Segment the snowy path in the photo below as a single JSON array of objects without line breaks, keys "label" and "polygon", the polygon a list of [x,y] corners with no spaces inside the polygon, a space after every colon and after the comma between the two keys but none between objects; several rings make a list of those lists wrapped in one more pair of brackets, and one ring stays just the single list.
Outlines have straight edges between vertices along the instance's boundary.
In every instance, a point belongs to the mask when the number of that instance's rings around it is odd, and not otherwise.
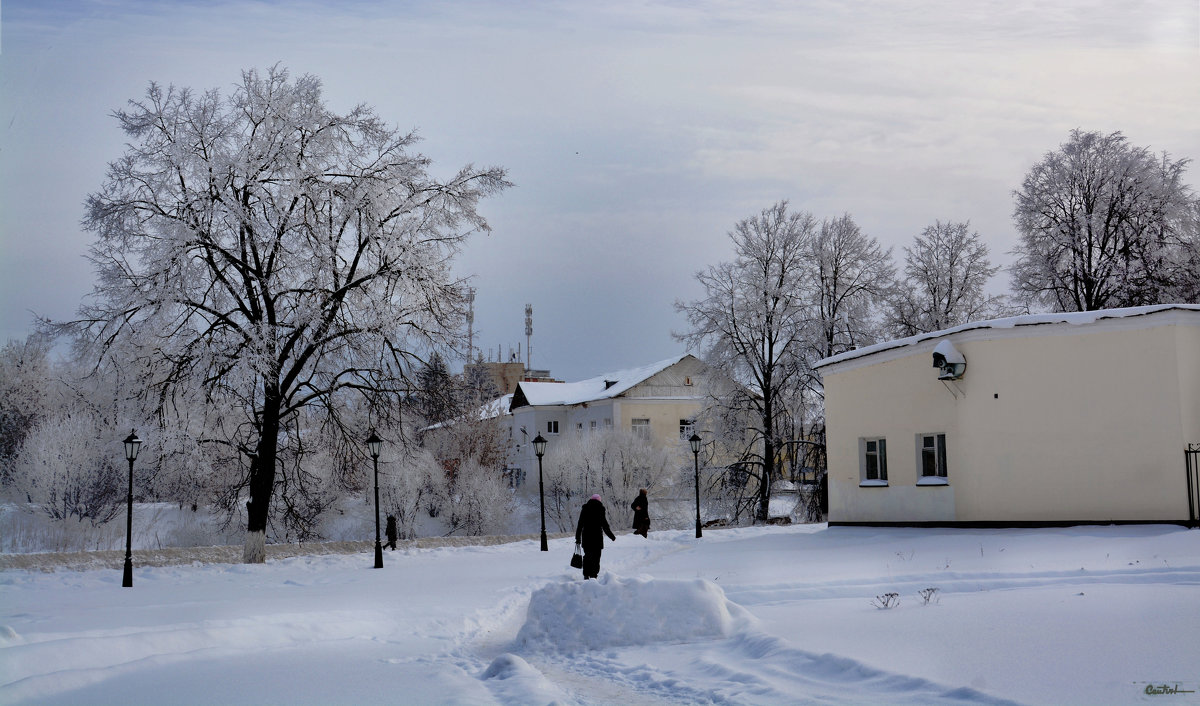
[{"label": "snowy path", "polygon": [[[1164,684],[1195,690],[1200,682],[1200,612],[1194,609],[1200,581],[1200,532],[1161,527],[999,531],[891,530],[811,527],[713,531],[697,542],[688,532],[653,532],[648,540],[625,535],[605,551],[601,581],[584,582],[566,566],[571,540],[554,540],[548,553],[538,552],[536,542],[387,552],[384,570],[371,570],[369,555],[297,557],[257,566],[219,565],[138,568],[133,589],[120,589],[120,571],[0,572],[0,703],[312,703],[593,704],[998,703],[1138,703],[1147,685]],[[889,590],[900,594],[900,606],[880,611],[870,601]],[[916,593],[931,586],[940,590],[927,606]],[[1171,703],[1200,703],[1195,693],[1173,695]]]}]

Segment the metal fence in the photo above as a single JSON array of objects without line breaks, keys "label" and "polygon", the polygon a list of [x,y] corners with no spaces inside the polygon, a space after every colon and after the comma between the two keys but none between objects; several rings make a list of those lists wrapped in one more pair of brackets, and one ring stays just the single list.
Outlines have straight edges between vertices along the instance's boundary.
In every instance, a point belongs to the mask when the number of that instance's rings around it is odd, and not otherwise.
[{"label": "metal fence", "polygon": [[1189,444],[1185,452],[1185,463],[1186,467],[1189,510],[1189,527],[1200,527],[1200,444]]}]

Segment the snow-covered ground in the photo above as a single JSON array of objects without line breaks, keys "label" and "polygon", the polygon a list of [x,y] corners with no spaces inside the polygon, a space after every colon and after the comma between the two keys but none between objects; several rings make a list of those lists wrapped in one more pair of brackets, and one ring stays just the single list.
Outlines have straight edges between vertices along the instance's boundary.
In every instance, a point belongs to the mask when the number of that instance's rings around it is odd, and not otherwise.
[{"label": "snow-covered ground", "polygon": [[[374,571],[370,554],[287,558],[253,566],[230,564],[137,568],[133,589],[120,588],[120,571],[0,571],[0,703],[545,704],[1039,703],[1043,704],[1200,703],[1200,532],[1167,526],[1097,527],[1031,530],[960,530],[833,528],[817,525],[707,531],[699,541],[686,531],[652,531],[648,539],[626,534],[604,551],[601,580],[585,582],[567,566],[572,540],[554,539],[544,554],[535,542],[386,552],[384,569]],[[898,593],[899,605],[881,610],[878,595]],[[928,604],[918,593],[937,588]]]}]

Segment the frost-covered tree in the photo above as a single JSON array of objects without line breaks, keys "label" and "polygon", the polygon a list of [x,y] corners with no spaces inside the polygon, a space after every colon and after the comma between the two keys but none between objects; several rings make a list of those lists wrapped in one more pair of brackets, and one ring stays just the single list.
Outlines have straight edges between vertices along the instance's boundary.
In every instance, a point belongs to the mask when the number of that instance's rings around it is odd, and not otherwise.
[{"label": "frost-covered tree", "polygon": [[449,371],[443,357],[435,351],[430,355],[428,360],[417,369],[415,385],[411,398],[411,406],[427,425],[442,423],[460,414],[459,399],[460,395],[459,382]]},{"label": "frost-covered tree", "polygon": [[73,519],[96,526],[103,524],[114,518],[125,506],[128,477],[123,458],[114,453],[115,441],[121,437],[113,437],[113,425],[86,409],[78,409],[73,412],[44,419],[31,430],[22,443],[13,472],[13,485],[23,495],[21,499],[37,505],[50,517],[57,520]]},{"label": "frost-covered tree", "polygon": [[887,327],[890,334],[896,337],[905,337],[960,325],[971,321],[1003,315],[1006,311],[1002,296],[988,296],[985,290],[988,281],[1000,268],[990,263],[988,248],[978,233],[970,230],[969,222],[935,222],[915,237],[912,247],[905,247],[905,263],[903,275],[890,300]]},{"label": "frost-covered tree", "polygon": [[305,75],[293,81],[285,69],[273,68],[264,75],[250,69],[229,96],[150,85],[145,98],[114,114],[130,141],[124,156],[111,164],[101,189],[87,199],[84,226],[98,237],[91,251],[99,280],[76,325],[97,358],[117,346],[130,369],[145,372],[141,382],[162,402],[182,390],[204,389],[210,403],[240,417],[223,421],[231,446],[254,450],[245,484],[248,495],[246,561],[262,562],[272,499],[294,466],[281,458],[280,445],[303,437],[296,416],[310,405],[345,406],[352,390],[365,406],[407,389],[404,377],[416,358],[413,351],[452,347],[460,336],[467,287],[451,273],[451,260],[470,235],[489,228],[476,209],[480,199],[506,188],[503,169],[465,167],[443,182],[429,175],[429,159],[412,151],[417,138],[387,126],[365,105],[340,114],[325,106],[318,78]]},{"label": "frost-covered tree", "polygon": [[816,330],[809,334],[809,362],[873,343],[878,335],[881,310],[893,287],[894,273],[890,249],[884,250],[876,239],[864,233],[848,213],[839,218],[825,220],[812,238],[808,240],[803,258],[807,269],[805,297],[812,303],[811,324]]},{"label": "frost-covered tree", "polygon": [[48,409],[47,392],[52,382],[51,364],[49,358],[50,344],[45,337],[35,334],[22,341],[10,341],[0,349],[0,482],[7,480],[11,462],[26,436],[39,420],[45,418]]},{"label": "frost-covered tree", "polygon": [[396,443],[394,452],[390,439],[395,437],[386,430],[381,430],[380,435],[390,441],[385,445],[386,452],[380,462],[380,505],[382,513],[397,517],[398,538],[411,539],[418,537],[418,522],[422,515],[429,516],[431,507],[439,510],[446,501],[448,490],[446,473],[429,452],[423,449],[400,442]]},{"label": "frost-covered tree", "polygon": [[[757,520],[767,520],[771,481],[777,473],[776,463],[781,442],[780,425],[788,413],[783,399],[804,382],[805,367],[802,362],[810,346],[812,301],[807,280],[819,227],[811,213],[789,211],[787,201],[782,201],[754,216],[738,222],[729,236],[734,250],[734,259],[710,267],[695,276],[705,291],[703,298],[690,302],[676,301],[676,310],[686,315],[691,329],[674,337],[701,352],[706,363],[716,373],[744,389],[729,404],[745,412],[750,431],[745,437],[744,460],[751,463],[758,481]],[[830,293],[834,313],[850,296],[840,289]]]},{"label": "frost-covered tree", "polygon": [[610,524],[617,526],[617,518],[625,517],[627,507],[641,488],[645,488],[652,499],[675,484],[681,459],[678,448],[660,448],[626,430],[605,430],[592,433],[569,434],[549,447],[544,462],[544,472],[547,518],[560,531],[574,531],[581,505],[593,494],[601,494],[608,508]]},{"label": "frost-covered tree", "polygon": [[499,468],[481,465],[474,459],[468,459],[459,465],[449,489],[448,508],[449,521],[453,532],[470,536],[507,533],[515,505],[514,494]]},{"label": "frost-covered tree", "polygon": [[1011,270],[1013,291],[1028,302],[1058,311],[1083,311],[1166,302],[1181,297],[1192,302],[1197,291],[1184,282],[1196,280],[1195,259],[1187,251],[1196,244],[1195,196],[1184,181],[1188,159],[1173,160],[1165,153],[1158,157],[1145,148],[1131,145],[1120,132],[1105,134],[1074,129],[1066,143],[1044,156],[1026,175],[1015,195],[1014,221],[1021,238]]},{"label": "frost-covered tree", "polygon": [[480,407],[502,396],[502,392],[497,387],[491,375],[485,366],[482,354],[478,354],[474,364],[465,366],[463,373],[463,404],[465,408]]},{"label": "frost-covered tree", "polygon": [[502,470],[505,464],[507,448],[507,434],[498,417],[489,413],[498,406],[494,404],[471,410],[434,428],[425,429],[420,443],[444,466],[452,467],[471,458],[484,467]]}]

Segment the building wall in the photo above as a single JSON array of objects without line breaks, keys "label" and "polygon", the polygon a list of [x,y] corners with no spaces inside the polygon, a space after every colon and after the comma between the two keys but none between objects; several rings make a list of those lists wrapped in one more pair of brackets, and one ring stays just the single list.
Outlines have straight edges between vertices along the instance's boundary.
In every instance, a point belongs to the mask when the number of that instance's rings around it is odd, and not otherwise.
[{"label": "building wall", "polygon": [[517,384],[523,380],[526,372],[524,364],[520,362],[483,362],[467,364],[463,369],[481,368],[490,378],[494,387],[499,394],[512,394]]},{"label": "building wall", "polygon": [[[666,448],[679,443],[679,422],[683,419],[694,419],[699,413],[706,397],[699,376],[703,365],[693,359],[687,358],[656,374],[617,397],[592,401],[585,404],[539,407],[528,405],[515,409],[507,422],[512,430],[508,466],[523,468],[527,478],[536,481],[537,461],[531,441],[540,433],[551,444],[562,443],[572,435],[592,433],[592,422],[597,432],[609,429],[631,432],[633,419],[650,419],[651,441],[657,447]],[[558,421],[558,435],[546,432],[549,421]],[[519,431],[525,427],[525,435]]]},{"label": "building wall", "polygon": [[1185,442],[1200,446],[1200,326],[1176,326],[1176,335],[1177,347],[1176,358],[1179,371],[1179,378],[1181,414],[1181,424]]},{"label": "building wall", "polygon": [[[1188,517],[1182,453],[1187,438],[1200,439],[1200,326],[1119,322],[1108,326],[1047,326],[1038,331],[976,330],[948,335],[968,362],[965,377],[946,388],[931,365],[931,351],[942,338],[922,342],[877,363],[836,364],[824,370],[829,461],[830,520],[834,522],[966,522],[1183,521]],[[918,433],[945,433],[948,486],[918,486]],[[860,487],[860,437],[884,436],[888,443],[888,487]]]}]

